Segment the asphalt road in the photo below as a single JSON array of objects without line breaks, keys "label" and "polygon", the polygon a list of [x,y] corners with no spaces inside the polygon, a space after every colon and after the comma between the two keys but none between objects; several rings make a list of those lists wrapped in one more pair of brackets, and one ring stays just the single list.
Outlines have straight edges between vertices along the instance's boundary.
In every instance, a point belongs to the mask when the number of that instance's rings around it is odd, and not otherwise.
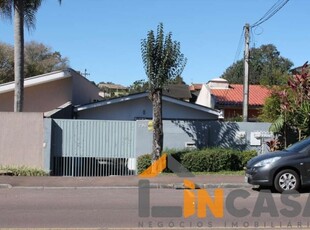
[{"label": "asphalt road", "polygon": [[[64,188],[50,188],[46,189],[26,188],[12,188],[10,189],[0,189],[0,228],[91,228],[114,229],[188,229],[192,228],[205,229],[233,228],[237,229],[244,228],[262,229],[277,227],[283,229],[310,229],[310,200],[308,201],[309,193],[305,192],[294,197],[290,195],[285,197],[275,193],[269,193],[247,189],[225,189],[221,191],[224,195],[223,200],[223,217],[215,217],[209,209],[205,218],[197,218],[197,212],[188,218],[181,217],[139,217],[138,207],[139,199],[137,188],[80,188],[76,189]],[[177,206],[182,208],[185,190],[163,189],[150,189],[150,210],[154,211],[154,206]],[[201,193],[210,197],[214,201],[215,189],[209,189]],[[198,189],[193,192],[197,198]],[[145,195],[141,199],[145,201]],[[172,215],[172,211],[167,214]]]}]

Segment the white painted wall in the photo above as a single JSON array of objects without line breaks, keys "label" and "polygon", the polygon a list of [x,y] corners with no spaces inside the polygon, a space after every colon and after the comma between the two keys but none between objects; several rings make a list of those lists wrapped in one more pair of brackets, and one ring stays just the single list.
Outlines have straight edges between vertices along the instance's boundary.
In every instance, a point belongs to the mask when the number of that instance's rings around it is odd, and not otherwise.
[{"label": "white painted wall", "polygon": [[209,85],[207,84],[203,84],[196,101],[196,104],[204,106],[211,108],[214,108],[215,102],[214,104],[214,99],[212,99],[211,91]]}]

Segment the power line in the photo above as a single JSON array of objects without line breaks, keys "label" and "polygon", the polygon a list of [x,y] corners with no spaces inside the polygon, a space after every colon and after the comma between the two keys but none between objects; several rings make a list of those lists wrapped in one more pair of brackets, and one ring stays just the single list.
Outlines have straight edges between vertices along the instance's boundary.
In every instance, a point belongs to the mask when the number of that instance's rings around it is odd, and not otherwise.
[{"label": "power line", "polygon": [[235,63],[239,57],[240,55],[243,42],[244,38],[244,26],[240,36],[238,45],[235,56],[233,64],[234,63]]},{"label": "power line", "polygon": [[250,27],[253,28],[258,26],[263,23],[269,19],[274,15],[283,7],[285,6],[283,5],[286,5],[289,0],[279,0],[264,14],[265,15],[261,18]]}]

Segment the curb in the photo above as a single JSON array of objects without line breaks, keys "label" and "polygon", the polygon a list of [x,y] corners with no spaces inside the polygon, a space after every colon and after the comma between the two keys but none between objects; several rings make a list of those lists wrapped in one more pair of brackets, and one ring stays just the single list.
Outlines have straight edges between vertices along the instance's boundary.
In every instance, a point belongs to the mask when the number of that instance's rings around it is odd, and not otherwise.
[{"label": "curb", "polygon": [[[195,183],[195,189],[207,189],[224,188],[251,188],[252,186],[253,185],[242,183],[229,183],[211,184],[201,184],[197,183],[196,185]],[[174,188],[177,189],[188,189],[183,185],[185,184],[181,183],[179,184],[175,184]]]},{"label": "curb", "polygon": [[0,189],[3,189],[12,188],[12,185],[8,184],[0,184]]},{"label": "curb", "polygon": [[[38,185],[30,186],[17,186],[19,185],[13,186],[9,184],[0,184],[0,189],[9,189],[13,188],[24,189],[43,189],[41,190],[48,189],[124,189],[137,188],[139,187],[135,185],[129,186],[130,185],[118,186],[112,186],[114,185],[108,186],[36,186]],[[195,184],[195,189],[206,189],[225,188],[249,188],[253,187],[252,185],[239,183],[223,183],[221,184]],[[154,189],[171,189],[182,190],[189,189],[185,187],[183,183],[169,184],[161,184],[153,183],[147,188]]]}]

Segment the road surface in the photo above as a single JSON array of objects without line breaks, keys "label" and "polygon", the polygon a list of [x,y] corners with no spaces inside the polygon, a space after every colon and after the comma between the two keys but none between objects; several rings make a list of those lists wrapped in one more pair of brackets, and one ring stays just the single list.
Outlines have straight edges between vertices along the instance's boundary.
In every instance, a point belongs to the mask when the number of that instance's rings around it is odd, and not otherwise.
[{"label": "road surface", "polygon": [[[152,208],[156,206],[183,207],[183,202],[185,190],[163,189],[150,189],[150,217],[139,217],[139,193],[138,188],[50,188],[46,189],[40,188],[14,188],[8,189],[0,189],[0,228],[88,228],[117,229],[188,229],[192,228],[207,229],[227,228],[231,229],[248,228],[256,229],[277,227],[283,229],[292,229],[297,228],[310,229],[310,204],[308,191],[295,197],[291,195],[286,199],[275,193],[271,194],[250,189],[225,189],[221,191],[223,195],[223,217],[215,217],[209,208],[204,218],[197,218],[198,208],[194,206],[195,213],[190,217],[152,217]],[[200,194],[208,194],[212,201],[217,196],[214,189],[209,189]],[[187,191],[197,196],[198,190],[192,191]],[[143,198],[140,199],[145,201],[144,193]]]}]

